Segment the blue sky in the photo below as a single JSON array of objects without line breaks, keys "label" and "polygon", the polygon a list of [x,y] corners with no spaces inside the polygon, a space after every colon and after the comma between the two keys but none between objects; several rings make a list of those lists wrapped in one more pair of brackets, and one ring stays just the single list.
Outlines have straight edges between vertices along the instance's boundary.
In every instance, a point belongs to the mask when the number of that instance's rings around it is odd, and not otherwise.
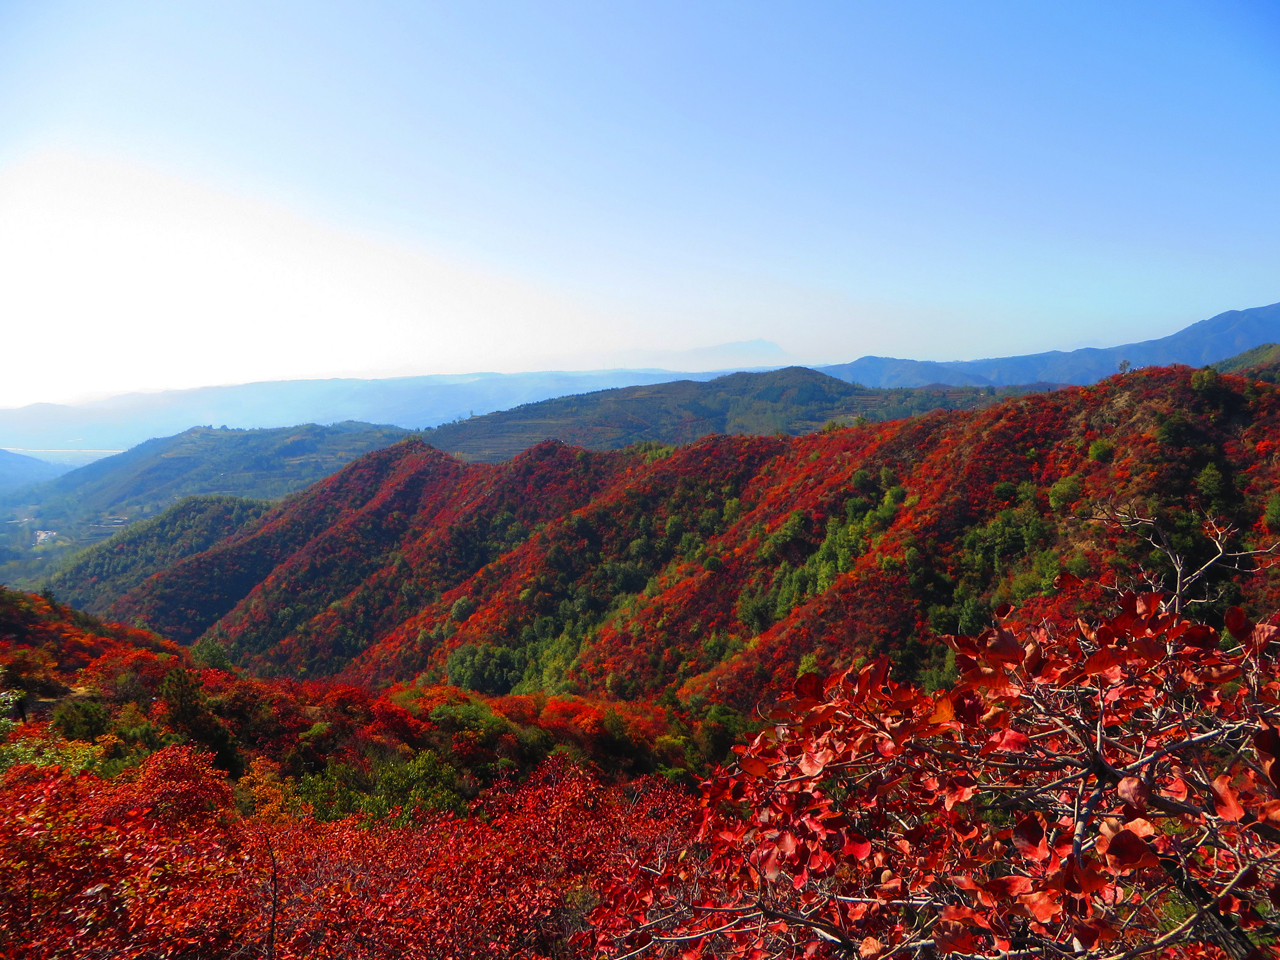
[{"label": "blue sky", "polygon": [[764,337],[801,362],[842,362],[867,353],[957,360],[1159,336],[1224,310],[1280,301],[1280,8],[1271,3],[658,3],[41,3],[0,4],[0,260],[20,282],[0,294],[7,340],[25,354],[57,335],[66,376],[12,380],[0,405],[134,389],[280,377],[624,365],[661,351]]}]

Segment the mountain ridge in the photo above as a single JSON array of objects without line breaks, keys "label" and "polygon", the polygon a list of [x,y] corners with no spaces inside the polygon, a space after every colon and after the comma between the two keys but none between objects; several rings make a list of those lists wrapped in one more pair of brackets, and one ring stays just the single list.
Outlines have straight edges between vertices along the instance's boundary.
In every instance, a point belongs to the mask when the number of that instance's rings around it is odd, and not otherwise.
[{"label": "mountain ridge", "polygon": [[[334,674],[357,683],[450,681],[489,693],[575,693],[625,700],[698,696],[746,709],[803,669],[840,669],[856,657],[892,653],[907,674],[944,668],[923,634],[981,631],[997,604],[1014,601],[1032,612],[1063,603],[1055,585],[1069,573],[1101,604],[1104,583],[1163,567],[1138,537],[1091,519],[1110,504],[1138,502],[1171,525],[1194,551],[1204,551],[1201,509],[1223,516],[1252,544],[1280,534],[1280,471],[1274,437],[1280,434],[1280,390],[1257,380],[1179,367],[1144,369],[1091,386],[1011,398],[993,406],[787,437],[711,436],[674,449],[643,445],[599,453],[546,441],[501,464],[464,463],[412,438],[372,453],[277,507],[213,547],[159,571],[112,603],[110,616],[146,624],[183,642],[216,641],[237,661],[262,673],[302,677]],[[1261,609],[1280,601],[1280,569],[1251,578],[1248,592]]]},{"label": "mountain ridge", "polygon": [[1036,384],[997,390],[934,384],[918,388],[870,388],[849,384],[807,367],[794,366],[772,371],[732,373],[707,381],[680,380],[657,384],[612,389],[539,401],[422,431],[424,440],[463,459],[496,462],[513,456],[543,440],[552,439],[593,449],[618,449],[634,443],[683,444],[711,434],[803,434],[830,425],[846,424],[859,417],[879,421],[920,414],[937,409],[969,409],[993,403],[1005,396],[1054,389],[1058,384]]},{"label": "mountain ridge", "polygon": [[65,471],[64,467],[27,455],[0,448],[0,495],[39,482],[52,479]]},{"label": "mountain ridge", "polygon": [[814,367],[838,378],[871,386],[921,386],[930,381],[958,385],[984,385],[1003,386],[1041,381],[1087,385],[1114,374],[1123,360],[1134,366],[1163,366],[1178,363],[1198,367],[1218,362],[1268,342],[1280,341],[1280,302],[1264,306],[1228,311],[1195,323],[1165,337],[1105,348],[1087,347],[1071,351],[1051,351],[1020,356],[959,361],[919,361],[882,357],[864,357],[846,364]]},{"label": "mountain ridge", "polygon": [[[0,446],[39,450],[87,462],[101,449],[121,450],[155,437],[171,435],[197,425],[227,425],[239,429],[284,427],[299,423],[356,420],[419,430],[544,400],[601,390],[682,380],[709,381],[739,368],[692,373],[647,369],[550,371],[516,374],[481,373],[374,379],[341,378],[318,380],[274,381],[147,394],[128,394],[78,405],[38,404],[0,410]],[[1113,347],[1047,352],[1016,357],[944,362],[868,356],[843,364],[808,364],[811,369],[866,387],[917,388],[937,384],[949,386],[1013,386],[1040,382],[1086,384],[1113,374],[1123,359],[1136,366],[1184,363],[1197,367],[1216,362],[1263,343],[1280,341],[1280,303],[1267,306],[1229,311],[1193,324],[1163,338]],[[750,362],[781,355],[757,350]],[[758,347],[763,340],[725,346]],[[779,369],[769,364],[755,369]]]},{"label": "mountain ridge", "polygon": [[627,369],[595,371],[547,371],[523,374],[482,373],[373,379],[339,378],[261,382],[148,393],[131,393],[75,405],[43,403],[0,410],[0,445],[27,448],[63,447],[74,453],[73,442],[91,450],[131,448],[149,439],[172,435],[198,425],[225,425],[235,429],[280,429],[303,423],[333,423],[349,421],[390,424],[409,430],[430,427],[454,420],[563,395],[621,386],[665,382],[676,378],[711,379],[724,371],[680,374],[665,370]]}]

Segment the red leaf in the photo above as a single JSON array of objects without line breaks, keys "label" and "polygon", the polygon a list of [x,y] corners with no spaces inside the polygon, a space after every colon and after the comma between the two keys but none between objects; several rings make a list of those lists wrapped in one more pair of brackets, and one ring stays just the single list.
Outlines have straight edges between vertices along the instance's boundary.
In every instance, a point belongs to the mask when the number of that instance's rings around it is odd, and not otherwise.
[{"label": "red leaf", "polygon": [[1242,640],[1246,639],[1253,629],[1253,623],[1239,606],[1233,606],[1226,612],[1225,623],[1228,630],[1238,639]]},{"label": "red leaf", "polygon": [[754,777],[765,777],[769,774],[770,768],[769,764],[762,760],[752,757],[745,757],[739,760],[739,767],[747,774]]},{"label": "red leaf", "polygon": [[1135,600],[1135,611],[1140,617],[1148,618],[1158,613],[1160,606],[1164,599],[1164,595],[1159,593],[1150,593],[1146,594],[1138,595]]},{"label": "red leaf", "polygon": [[1026,651],[1009,630],[1001,628],[997,630],[988,631],[984,636],[988,641],[984,655],[986,660],[996,663],[1020,663],[1026,658]]},{"label": "red leaf", "polygon": [[852,855],[860,861],[867,859],[870,855],[872,847],[870,841],[859,833],[849,832],[846,836],[846,842],[841,851],[842,856]]},{"label": "red leaf", "polygon": [[1254,653],[1261,653],[1280,633],[1280,627],[1265,624],[1261,624],[1254,627],[1249,637],[1249,645]]},{"label": "red leaf", "polygon": [[816,673],[806,673],[796,680],[793,689],[797,698],[804,700],[816,700],[821,698],[822,692],[822,681]]},{"label": "red leaf", "polygon": [[894,899],[900,896],[903,891],[903,883],[902,879],[896,877],[884,883],[875,886],[874,889],[878,897],[886,899]]},{"label": "red leaf", "polygon": [[948,780],[944,786],[944,805],[949,811],[956,803],[970,800],[976,792],[976,783],[970,778],[962,775]]},{"label": "red leaf", "polygon": [[1089,657],[1083,665],[1083,671],[1085,675],[1097,675],[1113,671],[1123,663],[1123,656],[1113,647],[1104,647]]},{"label": "red leaf", "polygon": [[802,774],[806,776],[815,776],[822,772],[826,764],[821,762],[810,753],[806,752],[801,758],[798,763],[798,767]]},{"label": "red leaf", "polygon": [[1107,864],[1114,870],[1120,871],[1158,866],[1159,862],[1151,848],[1144,840],[1131,830],[1125,828],[1111,838],[1106,853]]},{"label": "red leaf", "polygon": [[1218,644],[1218,638],[1216,633],[1210,626],[1198,624],[1190,627],[1180,636],[1184,645],[1204,650],[1216,648]]},{"label": "red leaf", "polygon": [[1039,819],[1033,816],[1026,816],[1021,819],[1014,828],[1013,835],[1014,846],[1021,855],[1036,862],[1040,862],[1047,859],[1049,855],[1045,830]]},{"label": "red leaf", "polygon": [[983,889],[989,892],[992,896],[1006,900],[1030,891],[1032,886],[1031,880],[1023,876],[1011,875],[990,880],[983,884]]},{"label": "red leaf", "polygon": [[955,952],[972,952],[974,948],[974,941],[973,936],[968,927],[956,921],[938,920],[934,925],[932,929],[935,950],[943,954]]},{"label": "red leaf", "polygon": [[950,698],[945,695],[940,695],[937,700],[933,711],[929,718],[929,724],[940,724],[954,721],[956,717],[954,706]]},{"label": "red leaf", "polygon": [[778,861],[778,852],[776,848],[771,848],[762,865],[762,872],[767,879],[771,881],[777,880],[781,871]]},{"label": "red leaf", "polygon": [[1280,771],[1276,766],[1276,760],[1280,755],[1280,732],[1270,727],[1265,727],[1255,732],[1252,739],[1254,747],[1263,769],[1271,779],[1274,785],[1280,786],[1280,782],[1277,782],[1277,775]]},{"label": "red leaf", "polygon": [[1229,774],[1223,774],[1214,780],[1211,786],[1214,801],[1215,811],[1219,817],[1227,820],[1238,821],[1243,817],[1245,811],[1238,802],[1236,792],[1230,785],[1231,778]]},{"label": "red leaf", "polygon": [[1224,683],[1235,679],[1241,675],[1242,671],[1239,665],[1228,663],[1210,665],[1200,672],[1199,677],[1203,682],[1213,684]]},{"label": "red leaf", "polygon": [[1057,891],[1046,890],[1026,894],[1018,898],[1029,909],[1040,923],[1048,922],[1062,913],[1062,907],[1059,901],[1062,894]]},{"label": "red leaf", "polygon": [[1138,777],[1126,777],[1121,780],[1117,788],[1117,792],[1120,797],[1140,812],[1145,811],[1147,802],[1150,796],[1150,791],[1146,784]]},{"label": "red leaf", "polygon": [[1010,728],[1005,731],[998,744],[998,749],[1012,753],[1024,753],[1031,748],[1031,742],[1025,734]]}]

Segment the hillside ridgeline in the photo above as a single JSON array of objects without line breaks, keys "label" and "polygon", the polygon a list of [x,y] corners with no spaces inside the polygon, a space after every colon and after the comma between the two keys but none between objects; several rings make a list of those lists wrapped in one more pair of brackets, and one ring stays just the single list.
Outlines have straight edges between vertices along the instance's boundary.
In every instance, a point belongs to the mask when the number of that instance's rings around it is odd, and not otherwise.
[{"label": "hillside ridgeline", "polygon": [[60,599],[75,608],[92,613],[103,613],[114,599],[136,587],[155,572],[205,550],[240,531],[261,517],[272,506],[268,501],[213,495],[187,497],[157,516],[131,525],[107,540],[79,552],[49,578],[48,585]]},{"label": "hillside ridgeline", "polygon": [[[306,677],[335,674],[357,682],[445,682],[487,693],[578,693],[614,699],[725,703],[747,708],[801,671],[826,671],[879,652],[891,652],[907,675],[927,677],[947,669],[930,634],[981,629],[1001,602],[1048,610],[1068,602],[1057,590],[1064,576],[1084,583],[1070,595],[1101,603],[1107,589],[1135,581],[1142,569],[1170,578],[1169,562],[1139,535],[1101,517],[1130,511],[1157,520],[1188,563],[1212,555],[1204,516],[1223,517],[1233,549],[1280,537],[1276,441],[1280,431],[1280,394],[1264,381],[1184,368],[1152,368],[1112,378],[1096,386],[1018,397],[984,409],[822,431],[801,437],[711,437],[674,449],[648,444],[600,453],[545,442],[502,464],[463,463],[413,438],[372,453],[252,522],[231,537],[152,575],[108,607],[112,617],[145,623],[179,641],[214,640],[236,661],[260,672]],[[1273,572],[1246,577],[1250,600],[1265,608],[1280,596]],[[1238,580],[1202,582],[1219,605],[1236,597]]]},{"label": "hillside ridgeline", "polygon": [[1094,383],[1116,372],[1122,361],[1134,366],[1185,364],[1197,367],[1212,364],[1259,346],[1280,340],[1280,303],[1255,308],[1228,311],[1193,324],[1166,337],[1103,348],[1088,347],[1070,351],[1051,351],[1030,355],[962,361],[932,362],[873,356],[864,357],[850,363],[819,367],[821,371],[848,381],[883,387],[916,386],[932,383],[963,385],[1007,385],[1042,381],[1083,385]]},{"label": "hillside ridgeline", "polygon": [[0,512],[6,521],[0,538],[0,580],[12,584],[38,584],[75,550],[110,537],[132,522],[157,515],[187,495],[216,495],[275,500],[320,480],[361,455],[399,440],[407,431],[357,422],[324,426],[309,424],[278,430],[233,430],[196,427],[177,435],[151,440],[123,453],[91,463],[44,483],[0,496]]},{"label": "hillside ridgeline", "polygon": [[812,432],[828,424],[846,425],[859,418],[879,422],[940,410],[981,408],[1011,396],[1057,388],[1053,383],[1004,388],[928,386],[918,388],[874,389],[848,383],[804,367],[790,367],[775,371],[731,374],[708,381],[685,380],[609,390],[548,400],[444,425],[421,434],[427,442],[464,460],[496,462],[509,458],[547,438],[592,449],[618,449],[635,443],[684,444],[708,435],[798,435]]},{"label": "hillside ridgeline", "polygon": [[6,450],[0,448],[0,495],[43,481],[51,479],[66,471],[65,468],[37,458]]}]

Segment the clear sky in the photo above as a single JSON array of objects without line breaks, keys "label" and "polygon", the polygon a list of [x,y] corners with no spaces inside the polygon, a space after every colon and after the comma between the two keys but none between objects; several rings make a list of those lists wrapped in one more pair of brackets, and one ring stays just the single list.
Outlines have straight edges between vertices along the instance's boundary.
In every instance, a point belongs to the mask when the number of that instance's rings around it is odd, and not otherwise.
[{"label": "clear sky", "polygon": [[75,2],[6,2],[0,14],[0,405],[253,379],[629,365],[654,352],[765,338],[802,362],[844,362],[865,354],[961,359],[1157,337],[1224,310],[1280,301],[1280,4],[1237,0],[1106,2],[596,2]]}]

